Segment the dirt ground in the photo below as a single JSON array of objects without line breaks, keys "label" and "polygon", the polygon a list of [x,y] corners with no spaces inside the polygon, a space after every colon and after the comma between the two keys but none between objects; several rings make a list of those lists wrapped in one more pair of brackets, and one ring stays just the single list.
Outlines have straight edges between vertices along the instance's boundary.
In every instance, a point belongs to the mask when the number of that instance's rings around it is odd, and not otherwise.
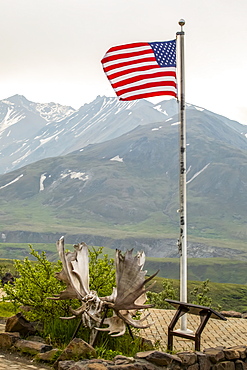
[{"label": "dirt ground", "polygon": [[[39,363],[34,361],[32,357],[21,354],[17,352],[12,352],[14,351],[0,349],[0,369],[3,367],[5,370],[4,364],[6,365],[6,369],[10,369],[12,364],[15,365],[16,370],[18,365],[20,369],[24,369],[26,364],[30,369],[36,370],[34,369],[41,370],[47,370],[47,369],[51,370],[53,368],[45,364]],[[32,365],[31,367],[29,366]]]}]

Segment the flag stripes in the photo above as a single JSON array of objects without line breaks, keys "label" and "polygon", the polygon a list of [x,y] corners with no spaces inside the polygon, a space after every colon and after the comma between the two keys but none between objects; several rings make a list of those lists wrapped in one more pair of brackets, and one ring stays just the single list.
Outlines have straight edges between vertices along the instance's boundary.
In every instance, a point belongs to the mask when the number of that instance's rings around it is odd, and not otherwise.
[{"label": "flag stripes", "polygon": [[136,43],[117,46],[110,48],[102,60],[103,68],[112,86],[120,100],[133,100],[155,96],[166,95],[177,96],[176,77],[176,55],[175,40],[171,41],[154,43]]}]

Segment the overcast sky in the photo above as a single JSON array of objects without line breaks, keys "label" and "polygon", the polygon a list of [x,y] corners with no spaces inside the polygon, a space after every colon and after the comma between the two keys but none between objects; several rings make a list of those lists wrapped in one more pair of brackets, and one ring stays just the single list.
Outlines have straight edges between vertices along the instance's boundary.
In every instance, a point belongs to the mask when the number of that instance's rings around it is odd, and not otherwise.
[{"label": "overcast sky", "polygon": [[104,74],[100,61],[110,46],[139,41],[164,41],[174,39],[180,28],[178,22],[180,18],[185,18],[186,92],[186,101],[247,124],[246,88],[247,84],[247,0],[86,0],[7,0],[0,3],[0,36],[1,40],[0,77],[0,100],[19,93],[32,101],[45,103],[51,101],[79,108],[85,103],[90,102],[98,95],[116,96]]}]

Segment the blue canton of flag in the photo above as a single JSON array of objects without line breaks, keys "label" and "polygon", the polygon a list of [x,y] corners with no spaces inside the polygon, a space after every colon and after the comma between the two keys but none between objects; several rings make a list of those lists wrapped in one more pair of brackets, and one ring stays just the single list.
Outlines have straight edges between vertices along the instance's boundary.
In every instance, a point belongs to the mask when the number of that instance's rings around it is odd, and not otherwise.
[{"label": "blue canton of flag", "polygon": [[176,67],[176,40],[171,40],[173,41],[161,42],[151,42],[150,45],[153,50],[156,59],[158,63],[161,67]]}]

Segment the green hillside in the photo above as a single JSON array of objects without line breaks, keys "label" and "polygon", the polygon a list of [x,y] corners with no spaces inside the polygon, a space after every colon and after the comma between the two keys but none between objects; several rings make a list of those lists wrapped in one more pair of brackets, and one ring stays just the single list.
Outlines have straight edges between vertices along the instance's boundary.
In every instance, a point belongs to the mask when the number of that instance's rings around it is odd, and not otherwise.
[{"label": "green hillside", "polygon": [[[177,119],[175,115],[168,124],[158,122],[138,127],[131,131],[110,141],[91,145],[65,156],[45,159],[0,176],[0,230],[5,233],[9,242],[8,232],[18,232],[14,241],[20,242],[21,232],[75,234],[85,234],[105,236],[113,239],[130,237],[141,238],[170,238],[177,239],[179,231],[178,175],[179,171],[178,154],[178,134]],[[188,231],[191,241],[204,242],[209,247],[219,245],[247,252],[246,242],[247,232],[246,224],[247,144],[245,137],[225,123],[218,117],[206,111],[200,112],[195,109],[188,111],[187,149]],[[26,242],[34,242],[26,238]],[[42,179],[42,189],[39,188]]]},{"label": "green hillside", "polygon": [[[208,258],[202,259],[188,258],[188,279],[191,280],[205,281],[207,278],[211,281],[220,283],[224,283],[247,284],[247,261],[242,261],[220,258]],[[179,279],[179,259],[170,259],[146,258],[145,268],[149,274],[153,274],[155,271],[159,270],[158,276],[171,279]]]},{"label": "green hillside", "polygon": [[[212,298],[212,306],[217,308],[217,304],[221,306],[221,310],[233,310],[239,312],[247,312],[247,285],[229,284],[214,283],[210,281],[208,287],[209,285],[209,290],[208,297]],[[188,301],[192,301],[194,299],[190,293],[195,288],[200,288],[202,283],[197,281],[192,281],[188,280]],[[158,292],[162,291],[162,284],[163,278],[155,278],[156,283],[152,289],[152,291]],[[172,283],[178,294],[177,298],[179,301],[179,280],[171,279]]]}]

